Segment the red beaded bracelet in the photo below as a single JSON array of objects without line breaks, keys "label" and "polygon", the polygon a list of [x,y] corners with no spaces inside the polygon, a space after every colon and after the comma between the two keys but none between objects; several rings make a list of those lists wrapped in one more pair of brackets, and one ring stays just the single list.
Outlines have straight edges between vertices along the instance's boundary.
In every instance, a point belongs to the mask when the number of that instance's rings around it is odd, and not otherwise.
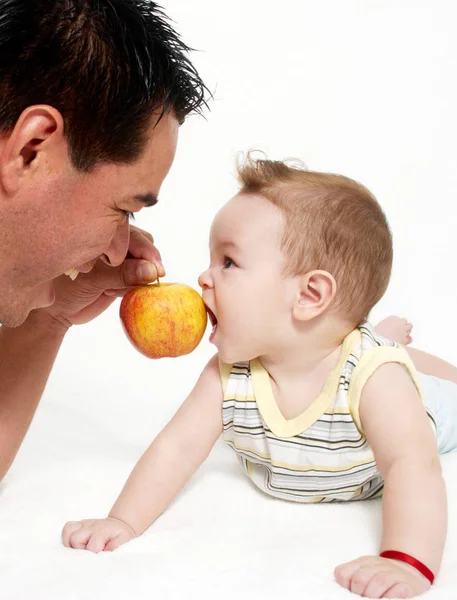
[{"label": "red beaded bracelet", "polygon": [[388,550],[381,553],[380,556],[385,558],[397,560],[401,561],[410,565],[416,569],[429,580],[431,584],[433,584],[435,577],[431,570],[427,567],[421,562],[413,557],[405,553],[397,551]]}]

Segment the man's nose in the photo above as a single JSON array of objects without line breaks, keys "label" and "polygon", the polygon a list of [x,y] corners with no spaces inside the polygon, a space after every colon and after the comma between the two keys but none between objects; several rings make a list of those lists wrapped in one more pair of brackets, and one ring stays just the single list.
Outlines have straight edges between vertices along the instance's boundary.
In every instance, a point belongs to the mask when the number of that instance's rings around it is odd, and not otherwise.
[{"label": "man's nose", "polygon": [[118,266],[122,264],[127,254],[130,238],[130,227],[128,221],[126,221],[118,226],[114,235],[108,248],[101,257],[102,261],[111,266]]}]

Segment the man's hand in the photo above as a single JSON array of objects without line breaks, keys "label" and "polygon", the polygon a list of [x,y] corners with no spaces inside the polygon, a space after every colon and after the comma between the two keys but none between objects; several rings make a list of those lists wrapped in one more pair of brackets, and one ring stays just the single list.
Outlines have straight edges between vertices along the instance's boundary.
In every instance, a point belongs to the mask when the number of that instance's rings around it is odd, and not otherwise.
[{"label": "man's hand", "polygon": [[[100,259],[90,273],[79,275],[75,282],[64,275],[55,280],[56,300],[52,307],[32,311],[24,323],[16,328],[0,327],[0,481],[11,465],[32,419],[57,354],[66,332],[71,325],[86,323],[101,314],[114,300],[116,296],[122,296],[129,287],[148,283],[165,274],[158,250],[154,247],[152,235],[132,227],[127,258],[119,267],[110,267]],[[149,273],[140,271],[145,267],[150,268]]]},{"label": "man's hand", "polygon": [[107,309],[117,297],[123,296],[128,289],[134,286],[149,283],[166,274],[161,261],[160,253],[154,245],[153,237],[148,233],[135,227],[131,226],[128,256],[120,266],[114,267],[105,264],[102,260],[98,260],[91,272],[79,275],[75,281],[64,275],[54,281],[56,296],[55,303],[50,307],[36,312],[52,317],[54,322],[66,329],[75,324],[82,324],[91,321]]},{"label": "man's hand", "polygon": [[135,531],[127,524],[115,518],[109,517],[105,519],[85,520],[74,522],[68,522],[65,526],[62,533],[62,539],[64,546],[76,549],[85,549],[95,553],[106,551],[112,551],[121,545],[136,537]]},{"label": "man's hand", "polygon": [[335,570],[335,576],[338,583],[343,587],[360,596],[374,599],[383,598],[411,598],[421,594],[430,588],[430,582],[418,571],[406,563],[377,556],[365,556],[338,566]]}]

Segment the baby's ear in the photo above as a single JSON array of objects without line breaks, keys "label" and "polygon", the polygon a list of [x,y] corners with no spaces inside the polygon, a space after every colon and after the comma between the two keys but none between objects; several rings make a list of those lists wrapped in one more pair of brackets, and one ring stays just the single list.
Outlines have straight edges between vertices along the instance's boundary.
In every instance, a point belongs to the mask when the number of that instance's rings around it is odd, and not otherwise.
[{"label": "baby's ear", "polygon": [[318,316],[327,310],[332,303],[336,295],[337,285],[333,276],[326,271],[321,270],[317,270],[298,277],[298,292],[293,308],[293,315],[296,320],[301,321],[308,321]]}]

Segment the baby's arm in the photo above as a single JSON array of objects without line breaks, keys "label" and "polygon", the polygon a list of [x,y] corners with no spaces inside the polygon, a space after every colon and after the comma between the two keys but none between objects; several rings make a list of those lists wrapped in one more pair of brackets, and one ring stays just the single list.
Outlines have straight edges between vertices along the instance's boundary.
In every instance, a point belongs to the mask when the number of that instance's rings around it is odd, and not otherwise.
[{"label": "baby's arm", "polygon": [[223,396],[217,355],[207,364],[192,392],[165,428],[160,433],[137,463],[107,519],[79,521],[67,523],[61,535],[65,546],[97,552],[105,550],[113,550],[120,545],[143,533],[169,505],[172,500],[207,457],[222,431],[222,406]]},{"label": "baby's arm", "polygon": [[[364,431],[373,450],[379,470],[384,480],[383,519],[383,532],[380,551],[393,550],[405,553],[420,561],[436,575],[440,566],[447,529],[447,510],[445,486],[443,481],[435,437],[421,400],[412,380],[401,365],[390,363],[382,366],[374,373],[365,386],[360,403],[360,417]],[[361,558],[337,567],[335,574],[340,584],[356,593],[373,598],[407,598],[420,594],[431,586],[429,581],[417,570],[401,561],[372,556]]]}]

